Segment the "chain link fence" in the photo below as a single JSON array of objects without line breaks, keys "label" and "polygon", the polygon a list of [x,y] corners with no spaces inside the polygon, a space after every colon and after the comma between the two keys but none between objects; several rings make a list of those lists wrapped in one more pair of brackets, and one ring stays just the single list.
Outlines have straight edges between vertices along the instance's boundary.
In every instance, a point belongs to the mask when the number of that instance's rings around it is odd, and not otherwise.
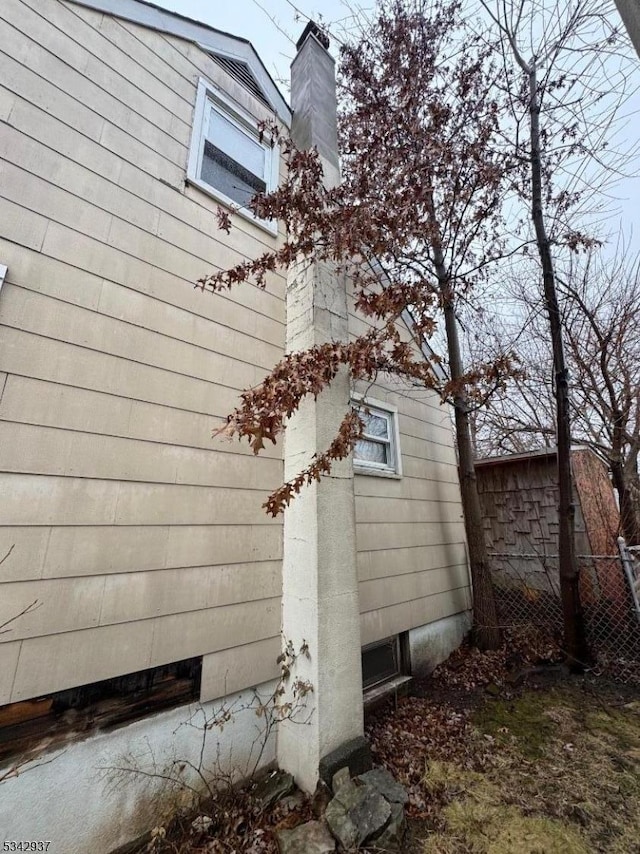
[{"label": "chain link fence", "polygon": [[[619,539],[619,553],[615,555],[579,555],[581,597],[584,609],[587,638],[599,671],[615,678],[640,685],[640,549],[630,549]],[[492,553],[491,557],[493,580],[499,619],[503,627],[519,627],[534,626],[548,633],[561,645],[563,625],[557,554]]]}]

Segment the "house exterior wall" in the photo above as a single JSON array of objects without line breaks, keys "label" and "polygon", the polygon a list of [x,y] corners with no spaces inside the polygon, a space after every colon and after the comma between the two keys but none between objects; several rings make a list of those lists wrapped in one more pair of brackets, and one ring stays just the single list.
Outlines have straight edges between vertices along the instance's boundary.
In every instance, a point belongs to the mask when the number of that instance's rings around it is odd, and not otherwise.
[{"label": "house exterior wall", "polygon": [[[238,216],[229,236],[216,227],[217,202],[185,181],[198,78],[204,77],[260,121],[273,115],[192,41],[66,0],[2,0],[0,22],[0,264],[9,267],[0,295],[0,559],[0,625],[37,602],[0,636],[0,707],[189,658],[202,657],[200,700],[211,710],[225,697],[276,678],[281,639],[283,521],[268,518],[260,505],[284,477],[280,444],[255,457],[246,446],[211,437],[246,387],[255,385],[285,352],[285,277],[272,275],[265,290],[247,285],[214,297],[194,291],[193,282],[203,275],[273,248],[281,238]],[[381,379],[369,392],[398,408],[403,477],[355,476],[356,541],[362,644],[409,631],[415,665],[431,665],[459,642],[470,601],[460,501],[449,414],[433,394]],[[28,764],[27,773],[4,782],[0,824],[17,838],[31,838],[35,827],[49,828],[57,850],[70,854],[109,850],[161,818],[157,793],[135,783],[135,811],[118,807],[108,779],[97,781],[96,768],[140,747],[147,736],[158,745],[190,718],[188,706],[113,730],[65,742],[61,761]],[[218,741],[242,769],[256,730],[244,719],[228,725]],[[103,805],[77,836],[77,813],[91,784],[91,800]],[[186,759],[197,746],[182,727],[178,746]],[[351,313],[348,330],[357,335],[363,321]],[[35,803],[35,817],[19,813],[18,804]],[[262,762],[275,760],[275,744],[270,743]]]},{"label": "house exterior wall", "polygon": [[606,555],[617,553],[617,540],[620,524],[620,516],[611,482],[605,464],[588,449],[575,449],[572,453],[572,471],[576,491],[580,504],[580,509],[588,544],[588,551],[593,554]]},{"label": "house exterior wall", "polygon": [[[0,10],[0,31],[11,54],[2,54],[1,218],[0,260],[9,269],[0,300],[0,465],[3,497],[0,507],[0,555],[14,547],[1,569],[0,624],[37,599],[39,607],[16,623],[1,645],[0,703],[12,702],[197,655],[203,655],[202,699],[208,700],[274,675],[280,627],[282,525],[264,515],[261,502],[282,479],[281,448],[271,448],[256,458],[244,446],[209,437],[245,387],[255,384],[284,352],[285,282],[275,274],[265,291],[249,286],[214,297],[193,290],[193,282],[202,275],[273,247],[275,238],[240,217],[229,236],[216,229],[214,200],[184,181],[198,76],[206,76],[260,120],[271,116],[266,108],[193,43],[62,0],[7,0]],[[398,481],[359,475],[356,479],[357,540],[363,644],[465,610],[469,601],[463,530],[449,416],[435,396],[382,384],[374,394],[398,406],[404,476]]]},{"label": "house exterior wall", "polygon": [[[558,568],[558,500],[556,454],[549,455],[533,455],[519,459],[487,460],[476,465],[476,474],[483,511],[486,541],[489,551],[501,556],[493,558],[494,566],[506,576],[520,579],[535,589],[550,590],[557,588]],[[584,524],[574,487],[574,501],[576,505],[576,546],[578,553],[585,554],[588,548]]]},{"label": "house exterior wall", "polygon": [[[398,479],[361,474],[355,474],[357,557],[360,594],[362,644],[366,644],[437,621],[452,618],[452,625],[456,625],[455,615],[466,614],[472,605],[463,518],[450,407],[441,404],[439,396],[431,390],[415,387],[397,378],[382,376],[374,385],[355,384],[354,391],[397,408],[402,477]],[[354,312],[351,300],[350,333],[353,337],[366,331],[366,321]],[[417,348],[408,329],[403,332],[403,339]],[[425,662],[415,659],[418,671],[430,659],[426,655]]]},{"label": "house exterior wall", "polygon": [[635,49],[640,58],[640,9],[634,0],[616,0],[616,6]]},{"label": "house exterior wall", "polygon": [[397,480],[360,474],[355,475],[357,556],[360,587],[362,642],[366,644],[470,609],[469,577],[456,462],[451,440],[451,422],[446,408],[439,407],[437,395],[430,393],[417,394],[390,381],[385,385],[378,384],[371,389],[371,397],[398,407],[403,478]]},{"label": "house exterior wall", "polygon": [[587,563],[593,572],[599,597],[624,605],[628,602],[628,589],[625,578],[617,558],[619,554],[617,539],[620,528],[620,515],[606,466],[597,456],[586,448],[572,452],[572,470],[577,494],[579,498],[581,516],[583,520],[588,548],[587,554],[604,556],[611,555],[613,559],[594,558]]},{"label": "house exterior wall", "polygon": [[[270,111],[192,43],[61,0],[6,0],[0,9],[0,34],[9,54],[1,54],[0,211],[0,257],[9,269],[0,299],[0,492],[0,555],[14,547],[1,569],[0,624],[37,599],[40,607],[15,623],[0,644],[2,704],[202,654],[204,700],[247,685],[260,661],[264,680],[272,676],[280,629],[282,525],[266,516],[260,505],[282,478],[281,450],[273,447],[256,459],[246,447],[210,437],[245,387],[254,385],[281,356],[284,344],[284,279],[273,275],[265,292],[250,286],[216,297],[193,290],[197,277],[271,248],[275,238],[242,218],[228,236],[216,228],[216,202],[184,181],[198,76],[209,78],[260,120]],[[230,648],[237,648],[247,667],[227,667]]]}]

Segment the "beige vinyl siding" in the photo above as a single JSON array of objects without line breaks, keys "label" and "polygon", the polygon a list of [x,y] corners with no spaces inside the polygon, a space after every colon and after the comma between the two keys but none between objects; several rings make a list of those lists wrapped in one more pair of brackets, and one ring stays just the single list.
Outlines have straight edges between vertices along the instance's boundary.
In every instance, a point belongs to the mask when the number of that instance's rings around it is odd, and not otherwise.
[{"label": "beige vinyl siding", "polygon": [[[265,516],[261,504],[283,478],[281,447],[269,447],[256,459],[244,445],[211,435],[238,402],[239,391],[260,381],[284,351],[284,277],[271,275],[265,290],[249,285],[214,296],[194,290],[195,279],[273,248],[276,239],[252,223],[238,217],[230,236],[216,228],[216,201],[184,182],[198,76],[207,78],[259,119],[269,118],[268,110],[194,44],[61,0],[5,0],[0,6],[0,231],[0,262],[10,268],[0,299],[0,558],[14,547],[0,567],[0,624],[34,602],[39,605],[0,636],[0,705],[203,654],[202,696],[206,700],[272,677],[279,643],[282,545],[282,522]],[[381,382],[370,394],[398,406],[404,476],[399,480],[357,475],[355,488],[363,644],[460,611],[468,606],[465,548],[449,415],[433,394]],[[352,333],[364,327],[364,320],[351,317]]]},{"label": "beige vinyl siding", "polygon": [[0,5],[0,179],[0,262],[10,268],[0,299],[0,555],[14,548],[0,568],[0,624],[36,600],[39,605],[0,636],[0,703],[16,701],[203,654],[203,693],[210,697],[225,684],[221,674],[237,647],[241,669],[253,681],[272,675],[270,656],[279,643],[282,542],[282,526],[265,515],[261,504],[282,479],[281,449],[275,446],[256,459],[245,446],[211,435],[238,401],[239,391],[258,382],[282,354],[284,344],[284,278],[273,275],[265,291],[249,285],[214,297],[194,290],[195,279],[274,247],[276,239],[241,217],[228,237],[216,227],[216,201],[184,182],[198,76],[204,75],[261,120],[269,111],[195,45],[61,0],[7,0]]},{"label": "beige vinyl siding", "polygon": [[0,549],[3,555],[20,539],[21,561],[6,561],[2,569],[3,581],[73,578],[104,574],[154,571],[158,569],[209,566],[214,558],[216,565],[226,565],[278,561],[282,559],[282,539],[279,525],[250,526],[234,524],[158,524],[151,526],[133,524],[122,526],[92,524],[55,526],[40,525],[28,528],[6,525],[0,526]]},{"label": "beige vinyl siding", "polygon": [[267,680],[277,678],[279,671],[277,660],[281,651],[281,639],[278,637],[261,640],[217,652],[207,656],[203,662],[201,696],[203,701],[219,698],[250,686],[256,686]]},{"label": "beige vinyl siding", "polygon": [[[412,388],[403,380],[381,377],[370,389],[358,384],[355,390],[397,408],[403,476],[399,479],[357,473],[355,477],[357,554],[360,597],[362,643],[367,644],[458,613],[470,608],[470,593],[464,529],[450,408],[441,405],[437,393],[421,388]],[[367,321],[351,312],[350,333],[352,337],[368,330]],[[402,337],[408,342],[413,341],[409,330],[405,329]]]},{"label": "beige vinyl siding", "polygon": [[[262,639],[274,637],[278,634],[280,621],[280,597],[273,599],[232,605],[120,624],[79,630],[23,640],[12,688],[11,698],[16,701],[58,690],[71,679],[73,684],[86,684],[112,677],[115,672],[128,673],[169,662],[201,655],[203,651],[214,652]],[[73,666],[73,675],[68,675],[71,662]]]}]

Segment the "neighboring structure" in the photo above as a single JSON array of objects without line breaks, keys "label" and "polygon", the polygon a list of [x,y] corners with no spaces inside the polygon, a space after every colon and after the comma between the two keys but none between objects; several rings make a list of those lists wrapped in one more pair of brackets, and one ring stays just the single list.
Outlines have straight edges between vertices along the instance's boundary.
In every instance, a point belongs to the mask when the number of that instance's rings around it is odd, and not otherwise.
[{"label": "neighboring structure", "polygon": [[[497,578],[506,583],[511,579],[523,584],[534,596],[536,591],[557,592],[559,588],[558,563],[558,498],[556,449],[552,448],[526,453],[482,459],[476,462],[476,474],[483,511],[487,545],[492,555]],[[574,490],[576,545],[581,571],[581,591],[585,604],[603,598],[621,602],[626,601],[625,581],[619,562],[617,540],[620,520],[613,490],[605,465],[587,448],[574,448],[571,455]],[[588,558],[589,555],[601,556],[612,555],[613,559]]]},{"label": "neighboring structure", "polygon": [[617,9],[620,15],[631,40],[635,48],[636,52],[640,57],[640,4],[639,0],[615,0]]},{"label": "neighboring structure", "polygon": [[[35,760],[0,784],[0,824],[7,839],[51,839],[53,850],[71,854],[109,851],[152,826],[176,800],[159,779],[130,775],[124,787],[113,769],[132,761],[145,772],[183,759],[196,764],[203,736],[186,704],[201,701],[205,713],[265,691],[277,674],[282,635],[309,643],[314,712],[311,726],[270,738],[260,764],[281,761],[310,789],[327,752],[363,735],[358,645],[366,648],[362,661],[365,687],[403,672],[427,670],[460,641],[468,623],[470,595],[456,463],[448,412],[435,395],[391,383],[353,389],[347,377],[295,419],[285,444],[254,457],[246,446],[210,438],[243,389],[257,383],[288,348],[364,328],[328,270],[303,282],[273,274],[265,291],[248,285],[214,297],[193,291],[196,278],[273,247],[282,237],[274,223],[257,221],[240,209],[229,236],[216,228],[217,205],[240,205],[257,190],[274,187],[283,168],[278,149],[256,132],[263,119],[289,128],[292,114],[249,43],[136,0],[4,0],[0,6],[0,275],[0,414],[0,625],[11,620],[0,640],[0,776],[27,755]],[[353,395],[368,392],[368,436],[333,476],[299,497],[283,521],[268,519],[260,505],[300,459],[323,444]],[[320,80],[331,81],[332,60],[311,31],[294,63],[292,88],[301,144],[318,144],[337,181],[334,133],[315,121],[304,125],[305,97],[311,117],[336,104]],[[238,715],[206,740],[206,768],[247,769],[260,720],[252,712]]]}]

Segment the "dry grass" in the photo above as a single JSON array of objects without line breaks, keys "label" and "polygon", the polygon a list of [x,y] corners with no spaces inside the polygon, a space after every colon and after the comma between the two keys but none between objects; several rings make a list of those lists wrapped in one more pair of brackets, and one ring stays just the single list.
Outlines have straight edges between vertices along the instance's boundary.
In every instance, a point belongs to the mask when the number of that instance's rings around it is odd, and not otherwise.
[{"label": "dry grass", "polygon": [[[468,666],[457,661],[451,674],[446,668],[422,686],[421,697],[410,697],[404,707],[388,711],[369,726],[377,756],[410,788],[413,840],[409,851],[424,854],[640,854],[640,700],[630,690],[588,678],[571,677],[556,670],[551,679],[540,673],[515,689],[492,656],[485,679],[478,654],[472,652]],[[447,703],[447,682],[452,675],[454,705]],[[409,745],[409,755],[399,755],[399,746]],[[415,778],[418,767],[422,769],[420,781]]]},{"label": "dry grass", "polygon": [[[546,646],[533,646],[528,638],[524,647],[512,641],[500,652],[484,655],[474,650],[461,650],[429,680],[415,686],[415,695],[375,713],[366,724],[376,764],[384,765],[408,788],[410,799],[408,810],[412,831],[405,854],[611,854],[640,854],[640,698],[636,692],[591,678],[570,677],[559,668],[532,668],[533,661],[549,657]],[[191,833],[192,815],[174,820],[165,837],[145,850],[168,854],[276,854],[275,829],[294,826],[313,817],[308,798],[289,808],[284,802],[267,811],[258,810],[245,790],[200,807],[214,820],[209,834]]]},{"label": "dry grass", "polygon": [[522,817],[546,818],[572,832],[574,849],[566,841],[540,850],[609,852],[623,854],[640,851],[640,703],[622,703],[606,692],[584,691],[584,685],[569,682],[559,687],[544,691],[528,691],[514,701],[488,701],[473,718],[483,735],[496,740],[499,750],[495,767],[488,769],[485,778],[487,784],[497,789],[504,804],[517,810]]}]

